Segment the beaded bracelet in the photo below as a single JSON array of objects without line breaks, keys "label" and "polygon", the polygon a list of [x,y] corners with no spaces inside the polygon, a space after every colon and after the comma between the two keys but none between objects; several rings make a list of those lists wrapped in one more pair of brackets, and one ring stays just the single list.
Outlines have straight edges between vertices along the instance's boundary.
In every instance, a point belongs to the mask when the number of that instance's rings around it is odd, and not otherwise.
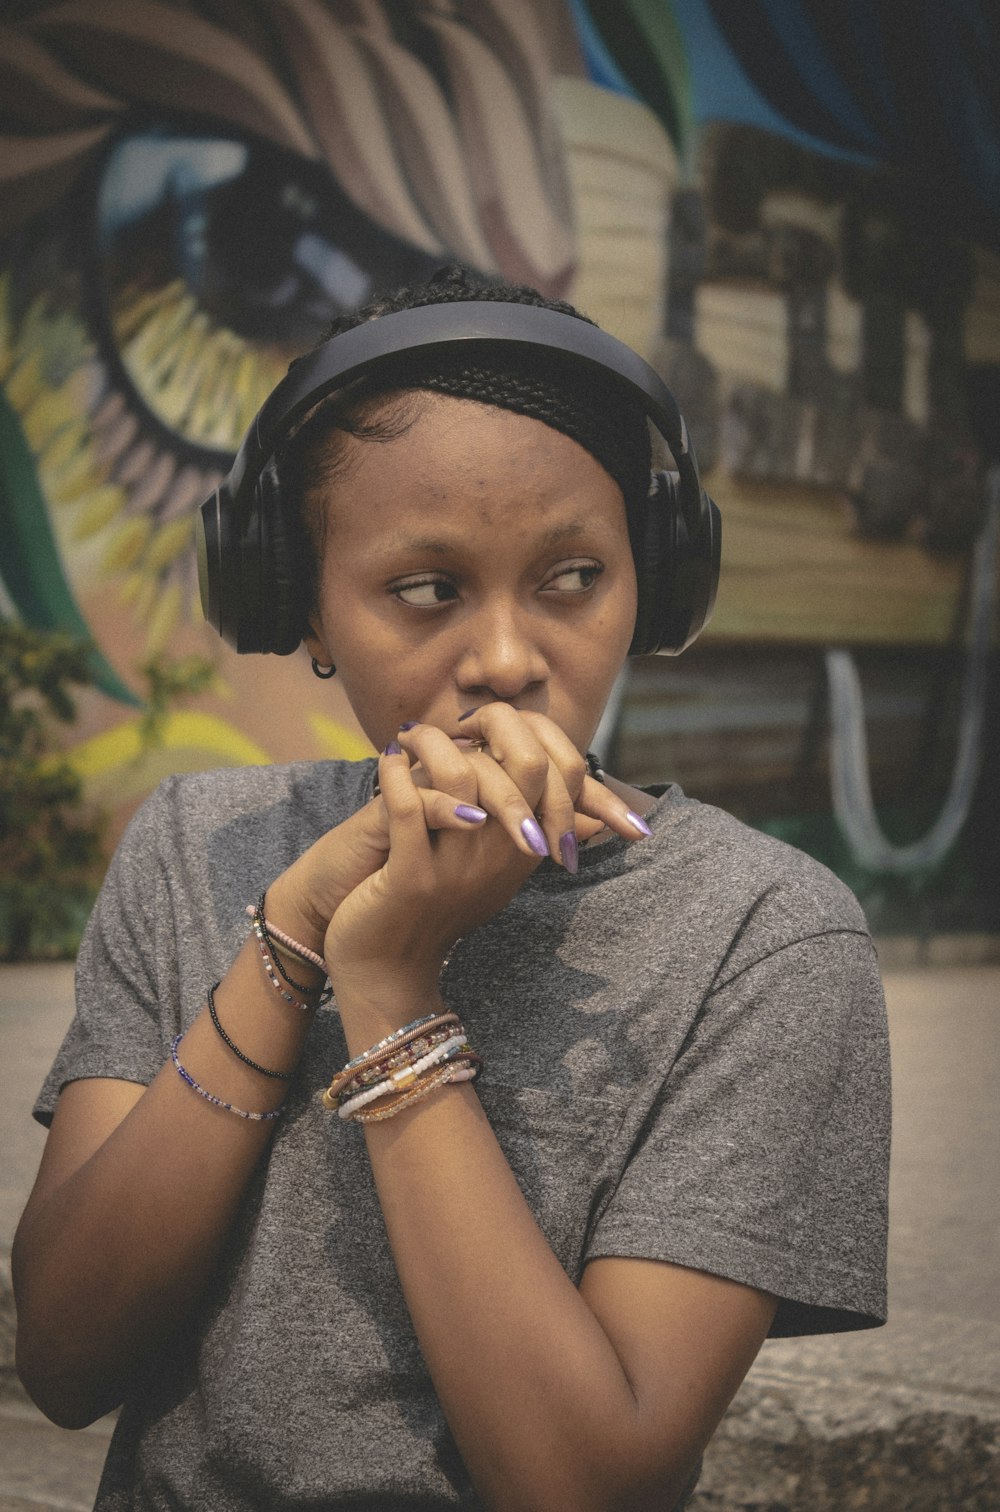
[{"label": "beaded bracelet", "polygon": [[257,939],[263,964],[269,981],[285,1002],[305,1012],[309,1012],[316,1008],[321,999],[310,1002],[302,1002],[286,989],[274,969],[273,960],[273,951],[269,952],[266,933],[255,916],[253,924],[253,932]]},{"label": "beaded bracelet", "polygon": [[219,1019],[215,1002],[214,994],[220,983],[216,982],[208,991],[208,1004],[211,1020],[220,1037],[235,1055],[250,1068],[266,1077],[278,1080],[290,1080],[294,1073],[268,1069],[247,1056],[232,1040]]},{"label": "beaded bracelet", "polygon": [[411,1064],[406,1065],[368,1088],[346,1099],[341,1099],[337,1110],[341,1119],[349,1119],[355,1111],[371,1102],[395,1093],[406,1090],[417,1082],[423,1073],[446,1062],[473,1053],[463,1034],[453,1036]]},{"label": "beaded bracelet", "polygon": [[375,1082],[382,1080],[398,1068],[410,1065],[435,1047],[457,1034],[464,1035],[464,1029],[455,1021],[422,1031],[404,1044],[382,1053],[380,1058],[357,1068],[345,1081],[343,1075],[335,1079],[336,1085],[330,1089],[341,1101]]},{"label": "beaded bracelet", "polygon": [[297,981],[286,972],[276,951],[264,913],[264,894],[263,893],[253,911],[255,930],[259,928],[261,935],[271,953],[272,958],[281,976],[288,986],[305,996],[320,994],[323,990],[323,984],[303,984]]},{"label": "beaded bracelet", "polygon": [[466,1064],[446,1065],[431,1073],[412,1089],[402,1093],[388,1104],[369,1111],[362,1111],[354,1116],[353,1122],[365,1124],[383,1121],[395,1116],[406,1107],[421,1100],[439,1087],[452,1083],[475,1080],[482,1068],[478,1057],[470,1057]]},{"label": "beaded bracelet", "polygon": [[184,1082],[201,1097],[210,1103],[243,1119],[256,1122],[272,1121],[278,1119],[284,1111],[284,1103],[275,1110],[264,1112],[259,1112],[244,1110],[214,1095],[201,1086],[180,1061],[177,1052],[183,1034],[178,1034],[173,1041],[171,1048],[171,1058],[178,1073]]},{"label": "beaded bracelet", "polygon": [[[292,954],[302,960],[317,967],[326,976],[326,962],[319,953],[303,945],[285,933],[265,918],[265,925],[268,932],[273,939],[282,945]],[[266,894],[262,894],[260,902],[262,912],[265,912],[265,904]]]},{"label": "beaded bracelet", "polygon": [[458,1015],[451,1011],[440,1014],[429,1014],[412,1021],[383,1039],[366,1051],[354,1057],[334,1077],[329,1088],[322,1095],[323,1106],[330,1111],[337,1109],[340,1095],[348,1085],[361,1071],[376,1065],[399,1048],[419,1037],[424,1032],[447,1024],[459,1025]]},{"label": "beaded bracelet", "polygon": [[252,917],[259,912],[266,932],[272,940],[284,946],[286,950],[299,959],[315,966],[326,976],[326,963],[321,955],[297,941],[266,919],[266,893],[263,893],[257,905],[247,905],[245,912]]},{"label": "beaded bracelet", "polygon": [[452,1012],[442,1014],[430,1013],[414,1020],[388,1035],[371,1047],[346,1063],[340,1075],[353,1070],[371,1058],[377,1058],[378,1053],[385,1051],[387,1047],[406,1040],[415,1032],[430,1026],[451,1019],[458,1023],[458,1015]]}]

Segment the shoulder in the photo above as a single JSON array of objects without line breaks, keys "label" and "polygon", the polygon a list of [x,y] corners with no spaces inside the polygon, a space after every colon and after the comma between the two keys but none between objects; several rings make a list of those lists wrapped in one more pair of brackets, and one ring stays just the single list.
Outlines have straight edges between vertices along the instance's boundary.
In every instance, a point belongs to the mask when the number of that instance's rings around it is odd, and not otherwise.
[{"label": "shoulder", "polygon": [[164,810],[193,811],[225,821],[261,811],[281,803],[353,803],[365,792],[370,781],[373,762],[302,761],[281,765],[235,767],[177,775],[164,779],[149,800]]},{"label": "shoulder", "polygon": [[197,828],[201,833],[243,823],[252,824],[267,816],[275,816],[292,809],[302,820],[321,819],[325,830],[365,800],[370,782],[372,762],[304,761],[283,765],[226,768],[171,776],[159,784],[137,813],[130,828],[168,829],[176,833]]},{"label": "shoulder", "polygon": [[855,895],[828,867],[794,846],[755,829],[721,809],[686,797],[678,788],[671,788],[663,795],[656,811],[661,855],[670,865],[687,872],[689,881],[706,894],[724,891],[759,905],[767,904],[774,914],[800,915],[805,919],[818,916],[849,929],[868,930],[864,915]]},{"label": "shoulder", "polygon": [[151,866],[169,873],[190,873],[192,868],[236,869],[242,874],[276,872],[367,800],[373,762],[329,762],[300,762],[279,766],[230,768],[171,776],[160,783],[132,818],[120,842],[112,864],[112,875],[148,877]]},{"label": "shoulder", "polygon": [[867,921],[856,897],[838,877],[819,861],[785,842],[754,829],[721,809],[688,798],[674,787],[661,797],[653,824],[656,841],[655,862],[672,899],[683,898],[683,906],[692,923],[727,943],[727,968],[732,969],[795,943],[836,933],[855,937],[871,950]]}]

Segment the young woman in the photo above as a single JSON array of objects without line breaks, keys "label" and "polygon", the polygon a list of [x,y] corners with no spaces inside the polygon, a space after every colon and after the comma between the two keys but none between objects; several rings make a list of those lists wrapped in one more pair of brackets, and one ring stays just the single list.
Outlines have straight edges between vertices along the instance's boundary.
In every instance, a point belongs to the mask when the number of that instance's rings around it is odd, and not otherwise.
[{"label": "young woman", "polygon": [[[55,1421],[73,1427],[123,1405],[97,1504],[101,1508],[330,1508],[665,1509],[683,1504],[704,1447],[766,1335],[872,1326],[883,1318],[888,1090],[884,1013],[872,946],[855,899],[816,863],[668,787],[643,792],[599,773],[585,756],[632,639],[648,575],[638,522],[648,505],[650,454],[645,412],[621,385],[586,363],[495,343],[464,353],[390,356],[295,419],[268,468],[292,507],[291,548],[264,539],[263,555],[296,604],[316,670],[339,676],[379,760],[199,774],[168,780],[137,815],[113,862],[79,958],[77,1015],[35,1109],[52,1131],[15,1246],[20,1371],[35,1400]],[[540,295],[451,273],[344,320],[341,331],[407,308],[473,299],[546,306]]]}]

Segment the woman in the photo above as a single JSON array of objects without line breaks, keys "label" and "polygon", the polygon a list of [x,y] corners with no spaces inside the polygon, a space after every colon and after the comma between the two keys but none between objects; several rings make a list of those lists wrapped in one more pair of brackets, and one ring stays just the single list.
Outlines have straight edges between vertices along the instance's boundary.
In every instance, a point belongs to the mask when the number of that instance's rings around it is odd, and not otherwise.
[{"label": "woman", "polygon": [[[589,769],[585,754],[634,633],[650,460],[645,414],[619,384],[579,362],[496,345],[467,358],[416,353],[383,364],[298,415],[261,477],[263,515],[293,499],[290,540],[261,537],[320,674],[334,667],[380,760],[196,775],[167,781],[136,818],[115,858],[80,955],[77,1016],[35,1110],[52,1131],[15,1247],[20,1369],[32,1395],[55,1420],[74,1427],[124,1402],[99,1497],[99,1507],[666,1508],[681,1504],[706,1443],[766,1335],[871,1326],[883,1319],[887,1093],[884,1013],[871,944],[854,898],[813,861],[668,788],[643,792]],[[345,327],[425,304],[487,299],[546,306],[540,296],[452,273],[362,311]],[[319,1006],[327,974],[335,1004]]]}]

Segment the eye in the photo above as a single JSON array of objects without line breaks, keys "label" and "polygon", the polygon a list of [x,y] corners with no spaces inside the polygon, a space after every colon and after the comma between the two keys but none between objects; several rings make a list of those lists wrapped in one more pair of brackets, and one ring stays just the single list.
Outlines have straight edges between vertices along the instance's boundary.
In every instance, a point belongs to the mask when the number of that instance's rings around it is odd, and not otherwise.
[{"label": "eye", "polygon": [[604,570],[601,564],[594,562],[583,562],[559,569],[544,585],[544,589],[564,593],[577,593],[584,592],[592,587]]},{"label": "eye", "polygon": [[232,454],[259,405],[285,372],[290,358],[318,340],[333,317],[362,303],[376,279],[396,285],[430,273],[436,261],[378,228],[352,204],[325,168],[265,144],[152,129],[118,139],[104,163],[96,204],[93,282],[101,297],[105,338],[113,350],[123,387],[160,428],[208,453]]},{"label": "eye", "polygon": [[390,591],[400,601],[412,607],[425,608],[433,608],[442,603],[452,601],[457,595],[453,584],[445,579],[435,578],[406,583],[394,586]]}]

